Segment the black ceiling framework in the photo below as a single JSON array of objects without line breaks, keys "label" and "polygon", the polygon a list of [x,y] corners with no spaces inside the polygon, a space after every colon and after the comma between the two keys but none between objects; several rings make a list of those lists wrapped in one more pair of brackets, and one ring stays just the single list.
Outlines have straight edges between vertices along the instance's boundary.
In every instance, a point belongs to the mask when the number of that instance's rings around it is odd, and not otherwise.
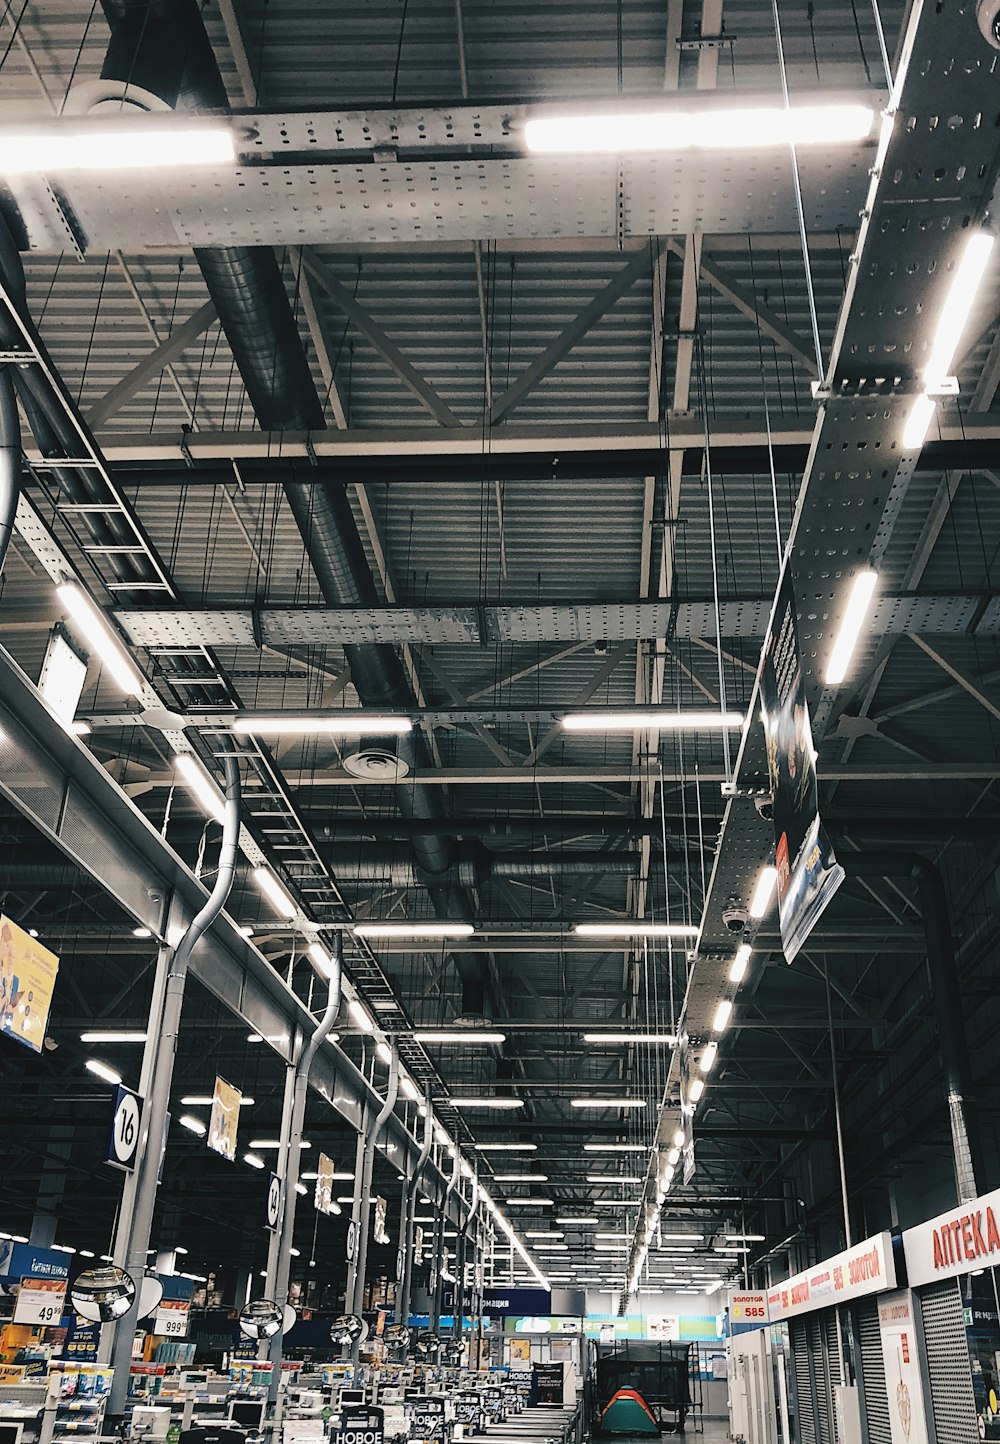
[{"label": "black ceiling framework", "polygon": [[[723,813],[718,739],[666,741],[655,758],[632,736],[563,737],[554,722],[582,706],[719,705],[706,511],[705,426],[718,485],[727,701],[743,708],[776,575],[765,386],[774,438],[780,526],[786,536],[814,422],[806,292],[793,215],[706,229],[692,290],[693,245],[682,230],[651,239],[647,221],[618,253],[614,209],[574,233],[502,232],[496,245],[442,224],[438,235],[278,236],[278,261],[326,428],[262,433],[186,237],[150,247],[135,224],[96,237],[80,262],[41,217],[26,252],[28,306],[172,595],[115,596],[106,557],[61,504],[48,469],[28,480],[39,521],[15,540],[0,594],[1,641],[30,678],[59,612],[45,549],[70,560],[136,647],[159,699],[210,763],[220,717],[239,710],[358,706],[344,644],[367,648],[377,623],[400,627],[393,637],[428,754],[402,786],[440,794],[435,818],[403,817],[398,789],[353,782],[329,740],[274,743],[246,767],[286,788],[295,819],[249,812],[248,827],[280,867],[305,837],[328,863],[331,884],[354,917],[431,917],[432,907],[411,862],[421,835],[453,839],[482,868],[469,902],[503,1051],[407,1044],[449,1124],[476,1141],[534,1141],[556,1207],[515,1213],[525,1227],[607,1192],[584,1181],[587,1172],[645,1173],[643,1155],[581,1155],[586,1139],[650,1143],[670,1057],[666,1050],[590,1045],[583,1032],[667,1030],[675,1021],[690,966],[682,945],[644,949],[575,938],[574,922],[651,913],[699,921]],[[917,845],[943,867],[983,1115],[993,1117],[996,1019],[998,356],[996,277],[989,278],[959,368],[961,398],[923,451],[889,542],[886,572],[922,604],[882,629],[876,669],[866,664],[837,700],[821,750],[822,799],[844,848]],[[852,879],[790,971],[761,932],[750,980],[699,1118],[698,1170],[676,1213],[768,1233],[761,1251],[801,1230],[801,1255],[833,1251],[839,1226],[826,977],[847,1138],[848,1186],[859,1219],[887,1218],[891,1191],[900,1199],[929,1153],[945,1149],[920,917],[892,881]],[[3,1049],[3,1079],[26,1120],[15,1137],[2,1125],[23,1186],[0,1189],[3,1226],[23,1232],[56,1130],[73,1121],[60,1236],[95,1249],[117,1182],[105,1175],[98,1196],[89,1183],[106,1098],[83,1071],[79,1032],[102,1019],[137,1021],[149,976],[128,915],[56,854],[14,805],[4,811],[0,901],[64,957],[51,1032],[59,1047],[37,1060]],[[391,102],[389,9],[237,5],[238,33],[209,5],[204,22],[231,106],[285,117],[293,106],[385,110]],[[616,90],[614,5],[545,7],[514,25],[504,8],[463,0],[468,101],[485,115],[514,96],[520,103]],[[778,90],[774,40],[760,6],[727,0],[716,72],[689,47],[665,55],[665,6],[631,5],[625,22],[625,90]],[[203,819],[179,788],[161,726],[129,714],[96,667],[81,707],[95,724],[86,746],[189,865],[202,847]],[[37,0],[26,12],[5,66],[0,113],[44,114],[50,97],[100,72],[108,28],[69,0]],[[297,482],[317,492],[344,485],[377,599],[324,629],[323,600],[282,489]],[[197,985],[185,1015],[191,1050],[180,1061],[192,1093],[208,1089],[217,1069],[258,1097],[252,1136],[269,1136],[280,1104],[281,1060]],[[347,965],[364,996],[398,1003],[390,1017],[403,1036],[463,1012],[454,948],[375,944],[368,958],[352,944]],[[162,1227],[180,1230],[199,1273],[218,1265],[226,1215],[217,1190],[236,1185],[249,1212],[256,1178],[179,1137],[162,1189]],[[804,7],[781,7],[793,93],[871,90],[881,76],[868,12],[858,25],[829,6],[810,36]],[[399,104],[433,122],[463,98],[452,4],[427,4],[410,20],[401,53]],[[821,335],[829,344],[863,201],[867,151],[844,159],[860,180],[809,226]],[[262,959],[308,1002],[302,938],[273,923],[244,875],[230,908],[254,926]],[[630,264],[635,276],[503,417],[483,427],[484,398],[501,398]],[[183,669],[153,619],[167,612],[238,617],[239,633],[200,638]],[[303,1261],[341,1278],[343,1220],[322,1220],[314,1255],[311,1210],[302,1209]],[[503,1086],[527,1100],[523,1116],[444,1112],[446,1096]],[[354,1165],[351,1128],[314,1099],[305,1136]],[[646,1099],[634,1114],[579,1114],[569,1098],[608,1091]],[[364,1037],[345,1028],[341,1046],[378,1087],[385,1086]],[[647,604],[647,628],[609,626],[616,603]],[[666,7],[692,38],[701,19],[697,0]],[[571,1268],[593,1263],[592,1233],[571,1235]],[[383,1162],[378,1184],[393,1206],[398,1182]],[[902,26],[902,5],[881,12],[890,39]],[[519,1155],[481,1154],[485,1176]],[[259,1267],[260,1236],[247,1229],[247,1261]]]}]

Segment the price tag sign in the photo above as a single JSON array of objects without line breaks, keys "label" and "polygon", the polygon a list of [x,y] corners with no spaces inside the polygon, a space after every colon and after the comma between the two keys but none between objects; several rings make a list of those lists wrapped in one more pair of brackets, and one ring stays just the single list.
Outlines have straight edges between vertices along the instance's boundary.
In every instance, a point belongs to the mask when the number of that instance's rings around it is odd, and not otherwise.
[{"label": "price tag sign", "polygon": [[13,1318],[13,1323],[40,1326],[58,1325],[62,1317],[66,1288],[66,1279],[23,1278],[19,1288]]},{"label": "price tag sign", "polygon": [[124,1171],[132,1171],[135,1166],[140,1140],[143,1101],[140,1095],[119,1084],[116,1088],[113,1101],[111,1125],[104,1160],[111,1165]]},{"label": "price tag sign", "polygon": [[188,1335],[189,1305],[188,1300],[172,1300],[162,1299],[155,1312],[153,1333],[166,1338],[184,1338]]}]

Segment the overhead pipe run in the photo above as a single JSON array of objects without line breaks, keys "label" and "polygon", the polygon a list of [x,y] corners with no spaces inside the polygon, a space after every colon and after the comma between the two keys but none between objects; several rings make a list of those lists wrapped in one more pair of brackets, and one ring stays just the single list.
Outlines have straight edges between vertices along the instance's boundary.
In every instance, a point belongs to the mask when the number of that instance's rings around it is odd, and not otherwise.
[{"label": "overhead pipe run", "polygon": [[[323,429],[323,410],[274,253],[266,247],[232,247],[194,250],[259,423],[268,432]],[[112,34],[101,76],[144,89],[177,109],[229,110],[228,96],[196,0],[102,0]],[[344,483],[338,480],[318,490],[309,482],[285,481],[284,491],[328,606],[374,606],[379,598]],[[363,705],[378,710],[413,710],[415,701],[398,656],[390,645],[347,645],[344,650],[355,688]],[[485,1013],[489,974],[484,959],[456,951],[451,955],[462,979],[464,1013]],[[397,805],[406,820],[444,820],[445,813],[438,791],[410,781],[397,789]],[[416,863],[430,879],[445,874],[455,859],[455,843],[447,837],[417,836],[411,840]],[[473,920],[473,903],[462,887],[437,882],[428,889],[438,916]],[[424,734],[416,731],[399,740],[398,755],[411,773],[433,766]]]},{"label": "overhead pipe run", "polygon": [[838,855],[848,877],[908,877],[915,883],[925,934],[927,960],[952,1139],[954,1168],[959,1202],[966,1202],[978,1195],[977,1177],[982,1178],[982,1152],[976,1115],[970,1109],[972,1085],[959,982],[946,892],[940,870],[924,856],[912,852],[870,851],[855,853],[841,851]]}]

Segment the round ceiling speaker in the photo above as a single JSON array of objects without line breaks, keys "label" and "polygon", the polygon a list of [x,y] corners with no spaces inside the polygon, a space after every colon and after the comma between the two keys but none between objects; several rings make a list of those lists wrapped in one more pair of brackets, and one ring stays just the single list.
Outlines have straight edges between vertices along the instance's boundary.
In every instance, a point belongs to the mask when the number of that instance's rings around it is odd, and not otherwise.
[{"label": "round ceiling speaker", "polygon": [[387,747],[363,744],[359,749],[346,755],[343,761],[344,769],[354,776],[366,780],[375,782],[394,783],[403,779],[409,772],[408,764],[397,756],[396,752]]}]

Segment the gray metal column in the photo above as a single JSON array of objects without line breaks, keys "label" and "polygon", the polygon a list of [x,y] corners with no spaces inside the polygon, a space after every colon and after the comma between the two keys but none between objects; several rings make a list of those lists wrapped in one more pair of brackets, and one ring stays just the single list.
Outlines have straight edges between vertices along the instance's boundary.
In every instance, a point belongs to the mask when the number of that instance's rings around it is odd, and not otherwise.
[{"label": "gray metal column", "polygon": [[[363,1308],[371,1218],[371,1194],[375,1149],[385,1123],[392,1112],[398,1095],[399,1059],[397,1050],[393,1045],[386,1096],[379,1112],[365,1130],[361,1178],[355,1178],[355,1207],[360,1203],[360,1225],[355,1244],[353,1291],[348,1311],[360,1316]],[[352,1360],[357,1363],[360,1341],[356,1340],[351,1348]]]},{"label": "gray metal column", "polygon": [[[287,1136],[283,1135],[278,1159],[284,1161],[281,1224],[269,1244],[268,1269],[268,1284],[274,1287],[273,1298],[281,1309],[287,1301],[297,1199],[296,1185],[299,1181],[302,1130],[304,1122],[310,1072],[316,1055],[332,1028],[340,1008],[343,951],[342,934],[338,931],[335,936],[327,1005],[323,1015],[296,1062],[291,1081],[292,1097],[287,1116]],[[274,1365],[269,1393],[272,1401],[278,1396],[284,1329],[270,1340],[269,1355]],[[285,1126],[289,1079],[287,1073],[282,1122]]]},{"label": "gray metal column", "polygon": [[429,1091],[425,1091],[424,1101],[425,1119],[423,1145],[414,1170],[407,1187],[405,1214],[405,1227],[401,1227],[400,1247],[403,1254],[403,1266],[396,1312],[396,1322],[406,1326],[410,1311],[416,1212],[421,1181],[433,1144],[433,1119]]},{"label": "gray metal column", "polygon": [[106,1411],[110,1417],[122,1416],[127,1395],[128,1373],[139,1305],[138,1287],[143,1278],[154,1210],[186,981],[191,954],[196,944],[220,914],[231,889],[238,855],[240,807],[240,777],[237,756],[228,754],[223,758],[226,782],[226,802],[218,871],[213,891],[185,931],[175,950],[162,948],[157,971],[165,970],[162,1011],[154,1048],[144,1055],[144,1072],[148,1056],[150,1071],[144,1096],[145,1133],[136,1162],[130,1226],[116,1241],[115,1258],[132,1276],[137,1286],[137,1298],[129,1312],[115,1324],[110,1359],[114,1373]]},{"label": "gray metal column", "polygon": [[[281,1181],[282,1203],[276,1227],[269,1232],[263,1298],[278,1300],[278,1271],[285,1211],[285,1199],[290,1188],[294,1193],[297,1177],[293,1182],[289,1177],[289,1153],[294,1121],[295,1085],[297,1063],[304,1045],[301,1034],[297,1034],[292,1049],[292,1061],[286,1064],[279,1132],[279,1148],[275,1168],[275,1172]],[[263,1360],[269,1357],[270,1341],[261,1340],[258,1349],[258,1358]],[[248,1285],[252,1291],[252,1275]]]}]

